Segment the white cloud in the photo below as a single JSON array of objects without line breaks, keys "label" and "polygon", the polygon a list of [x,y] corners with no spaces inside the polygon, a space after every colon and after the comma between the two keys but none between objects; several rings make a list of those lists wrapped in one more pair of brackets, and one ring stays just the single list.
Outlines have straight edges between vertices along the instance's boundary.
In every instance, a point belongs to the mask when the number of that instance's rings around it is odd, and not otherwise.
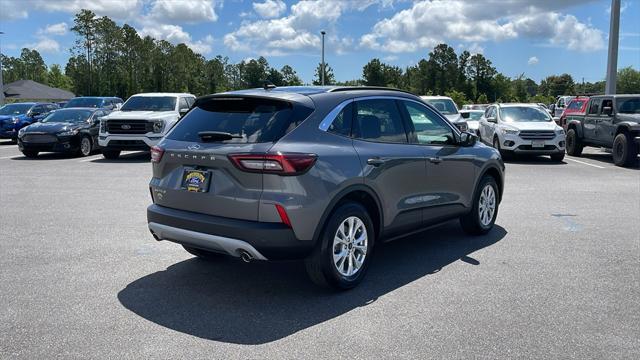
[{"label": "white cloud", "polygon": [[60,50],[60,44],[56,40],[46,37],[40,37],[37,42],[33,43],[26,44],[23,46],[30,49],[34,49],[41,53],[58,53]]},{"label": "white cloud", "polygon": [[347,46],[352,46],[353,39],[340,39],[333,30],[337,21],[346,9],[351,8],[356,2],[333,0],[316,1],[304,0],[291,6],[291,10],[288,16],[268,20],[246,21],[236,30],[224,36],[224,43],[231,51],[238,51],[251,52],[262,55],[282,55],[297,51],[308,51],[319,50],[321,42],[320,30],[327,29],[328,33],[327,39],[328,48],[337,53],[345,50]]},{"label": "white cloud", "polygon": [[260,16],[264,18],[275,18],[280,16],[287,10],[287,5],[281,0],[266,0],[261,3],[254,2],[253,7],[254,11]]},{"label": "white cloud", "polygon": [[195,52],[203,55],[207,55],[211,53],[213,49],[213,45],[214,39],[212,35],[207,35],[206,37],[200,40],[194,41],[189,41],[185,44],[189,47]]},{"label": "white cloud", "polygon": [[143,0],[67,0],[63,1],[41,0],[31,0],[29,1],[15,2],[24,4],[29,9],[35,9],[47,11],[57,11],[71,13],[76,13],[83,9],[87,9],[93,11],[99,16],[105,15],[114,19],[129,19],[139,14],[143,6]]},{"label": "white cloud", "polygon": [[216,21],[218,17],[215,11],[213,0],[183,0],[179,1],[173,0],[156,0],[150,11],[149,16],[157,20],[165,21],[175,21],[193,23],[208,21]]},{"label": "white cloud", "polygon": [[533,56],[529,58],[527,62],[528,65],[535,65],[539,63],[539,59],[535,56]]},{"label": "white cloud", "polygon": [[473,43],[468,47],[468,51],[472,54],[483,54],[484,52],[484,48],[477,43]]},{"label": "white cloud", "polygon": [[141,37],[150,36],[156,39],[166,40],[174,44],[181,43],[185,43],[190,41],[191,37],[182,27],[177,25],[161,24],[156,24],[151,22],[144,25],[144,27],[140,30],[138,32]]},{"label": "white cloud", "polygon": [[23,19],[28,17],[28,12],[27,8],[24,3],[16,3],[12,1],[8,0],[0,0],[0,9],[3,9],[0,12],[0,20],[12,20]]},{"label": "white cloud", "polygon": [[68,25],[64,22],[60,23],[54,24],[51,25],[47,25],[44,29],[39,30],[39,32],[43,34],[58,35],[63,35],[67,33],[68,29]]},{"label": "white cloud", "polygon": [[476,48],[482,48],[478,43],[490,41],[495,42],[523,37],[545,40],[551,45],[564,46],[572,50],[589,51],[602,49],[604,45],[604,37],[602,31],[579,21],[574,15],[563,15],[554,11],[580,2],[576,0],[566,0],[562,1],[540,0],[533,5],[527,0],[487,0],[468,2],[461,0],[422,0],[416,2],[408,9],[401,11],[390,17],[377,22],[371,32],[360,37],[360,46],[366,48],[394,53],[411,52],[430,47],[438,43],[453,40],[476,43]]}]

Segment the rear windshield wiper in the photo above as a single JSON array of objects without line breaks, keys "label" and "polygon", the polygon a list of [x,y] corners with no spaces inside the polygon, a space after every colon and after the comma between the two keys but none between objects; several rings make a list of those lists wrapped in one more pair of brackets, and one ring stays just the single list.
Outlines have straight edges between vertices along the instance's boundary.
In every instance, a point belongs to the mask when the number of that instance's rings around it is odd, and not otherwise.
[{"label": "rear windshield wiper", "polygon": [[198,135],[203,142],[215,141],[219,141],[230,140],[236,138],[243,138],[243,136],[241,135],[235,135],[227,132],[207,131],[200,131],[202,132],[198,132]]}]

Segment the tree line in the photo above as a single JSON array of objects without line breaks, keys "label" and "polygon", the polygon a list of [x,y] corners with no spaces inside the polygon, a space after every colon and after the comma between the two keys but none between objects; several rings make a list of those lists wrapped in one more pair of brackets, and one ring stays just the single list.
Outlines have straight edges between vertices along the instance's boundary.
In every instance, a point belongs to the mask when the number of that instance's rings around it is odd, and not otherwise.
[{"label": "tree line", "polygon": [[[57,64],[47,67],[37,50],[23,49],[19,58],[2,56],[4,83],[22,79],[29,79],[53,86],[70,90],[79,95],[107,95],[125,98],[138,92],[187,92],[200,95],[225,91],[259,87],[267,80],[277,86],[292,86],[304,84],[292,66],[286,65],[279,69],[271,66],[266,58],[250,59],[234,63],[220,55],[208,60],[184,44],[174,45],[164,40],[158,40],[149,36],[141,37],[135,29],[127,24],[120,26],[106,16],[98,17],[90,10],[82,10],[74,16],[74,25],[71,29],[76,35],[76,40],[64,70]],[[576,83],[570,74],[552,75],[538,83],[522,74],[514,78],[501,74],[484,55],[463,51],[459,54],[448,44],[440,44],[414,65],[403,68],[385,63],[376,58],[364,65],[361,78],[342,82],[336,81],[333,70],[328,63],[324,69],[326,85],[360,85],[393,87],[421,95],[446,95],[452,97],[458,104],[518,101],[550,103],[555,96],[582,93],[604,93],[604,81],[592,83]],[[630,67],[618,72],[618,93],[640,93],[640,72]],[[319,86],[323,66],[317,65],[312,83]]]}]

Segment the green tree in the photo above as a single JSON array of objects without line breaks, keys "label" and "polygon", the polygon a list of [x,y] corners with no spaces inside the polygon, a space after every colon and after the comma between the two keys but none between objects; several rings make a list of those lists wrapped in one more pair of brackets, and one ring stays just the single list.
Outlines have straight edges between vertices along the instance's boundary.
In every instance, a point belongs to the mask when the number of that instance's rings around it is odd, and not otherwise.
[{"label": "green tree", "polygon": [[540,82],[539,90],[543,95],[555,97],[561,95],[571,95],[575,93],[575,84],[571,75],[565,73],[559,76],[555,75],[549,76]]},{"label": "green tree", "polygon": [[444,95],[450,97],[456,104],[459,109],[461,109],[463,105],[467,104],[470,102],[466,97],[464,93],[456,90],[452,90],[447,92]]},{"label": "green tree", "polygon": [[491,80],[496,75],[497,71],[492,65],[491,61],[487,59],[481,54],[475,54],[470,57],[466,70],[467,77],[471,80],[474,85],[474,98],[476,102],[479,102],[480,95],[485,95],[485,98],[493,92]]},{"label": "green tree", "polygon": [[266,80],[270,82],[276,86],[285,86],[284,76],[283,76],[281,72],[276,69],[272,68],[270,68],[267,73]]},{"label": "green tree", "polygon": [[625,68],[618,70],[617,77],[616,92],[619,94],[640,94],[640,71],[632,69],[634,68],[630,66]]},{"label": "green tree", "polygon": [[[328,63],[325,63],[324,76],[325,81],[325,85],[334,85],[336,82],[333,70],[329,65]],[[314,85],[321,85],[322,63],[319,63],[315,71],[313,82]]]},{"label": "green tree", "polygon": [[378,60],[380,59],[374,58],[367,63],[363,68],[363,75],[364,84],[368,86],[387,86],[387,82],[385,76],[385,65]]},{"label": "green tree", "polygon": [[430,75],[430,79],[431,89],[437,94],[443,94],[448,91],[454,89],[459,80],[458,63],[458,59],[454,49],[446,44],[439,44],[429,53]]},{"label": "green tree", "polygon": [[281,69],[280,72],[282,73],[285,86],[298,86],[302,85],[302,81],[298,76],[296,72],[292,67],[288,65],[284,65]]},{"label": "green tree", "polygon": [[84,93],[88,95],[92,94],[92,58],[94,50],[95,30],[95,13],[89,10],[83,9],[74,16],[74,26],[70,29],[80,37],[76,42],[75,51],[79,54],[84,54],[85,58],[84,63],[86,67],[84,74],[87,78],[85,82],[87,87]]},{"label": "green tree", "polygon": [[72,90],[72,84],[71,79],[64,74],[61,69],[60,65],[54,63],[50,68],[48,74],[48,84],[53,87],[68,90]]}]

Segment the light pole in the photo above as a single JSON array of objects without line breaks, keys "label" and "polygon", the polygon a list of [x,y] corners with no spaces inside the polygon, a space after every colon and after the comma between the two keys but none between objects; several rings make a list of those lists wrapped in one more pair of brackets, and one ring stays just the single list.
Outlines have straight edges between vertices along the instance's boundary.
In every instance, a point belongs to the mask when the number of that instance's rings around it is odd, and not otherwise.
[{"label": "light pole", "polygon": [[322,40],[322,51],[321,70],[321,85],[324,86],[325,84],[325,36],[326,32],[323,30],[322,32],[321,30]]},{"label": "light pole", "polygon": [[[3,79],[3,73],[2,60],[1,43],[1,39],[0,41],[0,106],[3,106],[5,102],[4,90]],[[0,39],[4,32],[0,31]]]},{"label": "light pole", "polygon": [[620,0],[612,0],[611,7],[611,12],[608,53],[607,72],[605,94],[608,95],[612,95],[616,93],[617,69],[618,47],[620,12]]}]

